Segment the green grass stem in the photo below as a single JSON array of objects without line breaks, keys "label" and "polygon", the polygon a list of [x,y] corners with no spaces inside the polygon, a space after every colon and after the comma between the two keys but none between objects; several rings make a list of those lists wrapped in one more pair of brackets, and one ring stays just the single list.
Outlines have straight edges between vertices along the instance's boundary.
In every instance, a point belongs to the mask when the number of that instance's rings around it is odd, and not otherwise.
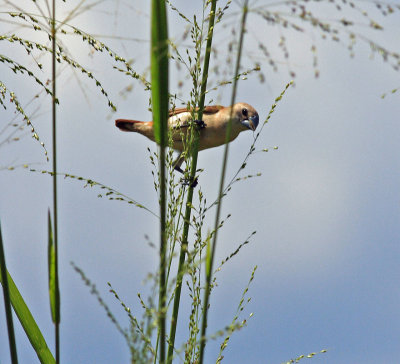
[{"label": "green grass stem", "polygon": [[[204,361],[204,352],[206,341],[206,335],[208,312],[213,268],[218,230],[224,187],[227,161],[229,146],[229,138],[231,131],[232,120],[229,121],[226,133],[226,141],[220,180],[219,193],[219,202],[217,205],[217,210],[215,218],[214,233],[211,248],[207,249],[206,266],[206,285],[204,293],[203,306],[203,317],[201,330],[200,347],[200,354],[199,363],[202,364]],[[239,73],[240,64],[246,19],[248,11],[248,0],[245,0],[243,7],[242,19],[241,22],[239,46],[236,62],[235,75]],[[237,84],[237,78],[235,77],[233,84],[231,99],[231,105],[233,105],[236,98]]]},{"label": "green grass stem", "polygon": [[166,5],[164,0],[152,0],[151,29],[151,65],[152,99],[153,116],[155,137],[159,147],[160,195],[160,255],[159,278],[158,333],[157,341],[159,348],[159,363],[165,363],[166,331],[166,303],[167,299],[166,284],[166,260],[167,244],[166,221],[166,170],[165,165],[168,129],[168,107],[169,103],[168,82],[168,41],[167,20]]},{"label": "green grass stem", "polygon": [[52,46],[52,132],[53,176],[53,203],[54,225],[54,292],[57,292],[54,297],[54,306],[55,312],[54,316],[55,334],[55,346],[56,364],[60,363],[60,297],[59,290],[58,267],[58,217],[57,194],[57,141],[56,118],[56,106],[57,102],[56,93],[56,17],[56,1],[52,0],[52,7],[51,32]]},{"label": "green grass stem", "polygon": [[[182,283],[184,272],[185,258],[188,247],[188,236],[194,188],[192,183],[189,186],[186,205],[181,247],[180,252],[177,277],[171,322],[169,342],[167,363],[170,364],[172,363],[175,340],[179,309]],[[212,0],[211,5],[205,55],[204,60],[199,107],[199,110],[197,116],[198,120],[202,120],[202,116],[204,107],[208,76],[209,64],[215,20],[216,4],[217,0]],[[194,128],[194,138],[191,149],[191,157],[190,180],[193,181],[196,175],[199,138],[199,132]]]}]

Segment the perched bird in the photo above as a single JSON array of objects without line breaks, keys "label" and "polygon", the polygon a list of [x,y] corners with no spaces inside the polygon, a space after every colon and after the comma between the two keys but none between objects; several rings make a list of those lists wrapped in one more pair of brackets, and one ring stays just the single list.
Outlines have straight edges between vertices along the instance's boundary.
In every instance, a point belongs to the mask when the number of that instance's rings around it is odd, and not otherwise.
[{"label": "perched bird", "polygon": [[[250,105],[246,103],[236,103],[233,107],[213,106],[208,106],[204,108],[202,121],[195,121],[199,128],[199,151],[202,150],[219,146],[225,143],[227,125],[232,117],[232,124],[229,141],[230,142],[237,138],[240,132],[247,130],[255,130],[259,123],[259,117],[257,111]],[[180,167],[184,159],[182,156],[187,133],[192,117],[192,111],[186,108],[179,108],[170,111],[168,121],[169,128],[172,133],[173,148],[181,153],[174,163],[175,170],[182,172]],[[115,123],[118,128],[123,131],[137,132],[154,141],[153,121],[146,122],[126,119],[117,119]]]}]

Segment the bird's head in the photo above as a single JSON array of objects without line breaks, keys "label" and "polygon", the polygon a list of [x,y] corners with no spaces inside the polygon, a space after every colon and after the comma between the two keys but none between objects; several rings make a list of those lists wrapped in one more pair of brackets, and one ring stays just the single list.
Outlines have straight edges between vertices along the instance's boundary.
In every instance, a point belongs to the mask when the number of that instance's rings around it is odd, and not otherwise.
[{"label": "bird's head", "polygon": [[233,115],[233,120],[238,122],[242,126],[246,129],[251,129],[249,130],[255,131],[259,123],[259,116],[256,110],[250,105],[246,103],[237,103],[233,106],[232,117]]}]

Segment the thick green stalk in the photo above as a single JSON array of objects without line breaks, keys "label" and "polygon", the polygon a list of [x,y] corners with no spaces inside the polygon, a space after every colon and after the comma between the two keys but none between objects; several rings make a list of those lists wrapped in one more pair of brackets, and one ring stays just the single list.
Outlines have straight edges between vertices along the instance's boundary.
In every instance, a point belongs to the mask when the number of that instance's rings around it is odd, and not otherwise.
[{"label": "thick green stalk", "polygon": [[52,46],[52,125],[52,133],[53,177],[53,202],[54,224],[54,246],[55,258],[54,262],[55,282],[55,348],[56,363],[60,362],[60,301],[58,275],[58,218],[57,195],[57,151],[56,128],[56,22],[56,9],[55,0],[52,1],[52,19],[51,24]]},{"label": "thick green stalk", "polygon": [[[226,133],[226,141],[219,189],[217,209],[215,220],[213,240],[211,245],[211,249],[207,249],[206,268],[206,285],[204,293],[203,306],[203,317],[200,342],[200,354],[199,363],[202,364],[204,361],[204,352],[206,341],[206,335],[209,301],[209,296],[210,296],[213,267],[218,229],[221,209],[223,192],[224,188],[227,159],[229,148],[229,138],[231,131],[232,120],[229,121]],[[243,42],[246,19],[248,11],[248,0],[246,0],[243,7],[243,11],[241,23],[241,28],[238,52],[236,61],[235,76],[239,73],[240,62]],[[231,100],[231,105],[233,105],[236,97],[237,83],[237,78],[235,77],[233,85]]]},{"label": "thick green stalk", "polygon": [[161,220],[160,225],[160,278],[159,301],[159,307],[160,323],[159,328],[160,336],[160,363],[165,363],[165,354],[166,332],[166,258],[166,214],[165,171],[165,147],[160,147],[160,180],[165,182],[160,184],[160,216]]},{"label": "thick green stalk", "polygon": [[159,362],[165,364],[166,349],[166,284],[166,253],[167,249],[166,222],[166,182],[165,151],[167,146],[168,98],[168,41],[167,22],[166,5],[164,0],[152,0],[151,30],[151,68],[153,116],[155,136],[156,140],[159,145],[160,197],[160,263],[159,270],[160,274],[159,291],[159,299],[158,312],[159,316],[158,327],[159,358]]},{"label": "thick green stalk", "polygon": [[[171,364],[172,362],[175,339],[178,316],[179,311],[180,299],[184,269],[185,258],[188,247],[188,235],[189,229],[194,188],[192,183],[189,186],[185,212],[184,224],[182,236],[182,244],[180,252],[179,262],[172,315],[169,342],[167,363]],[[216,5],[217,0],[212,0],[210,13],[209,24],[203,70],[199,107],[197,116],[198,120],[202,120],[202,116],[204,107],[208,76],[209,64],[215,19]],[[198,152],[199,134],[194,128],[194,137],[191,149],[192,159],[191,158],[190,181],[194,181],[196,173]]]}]

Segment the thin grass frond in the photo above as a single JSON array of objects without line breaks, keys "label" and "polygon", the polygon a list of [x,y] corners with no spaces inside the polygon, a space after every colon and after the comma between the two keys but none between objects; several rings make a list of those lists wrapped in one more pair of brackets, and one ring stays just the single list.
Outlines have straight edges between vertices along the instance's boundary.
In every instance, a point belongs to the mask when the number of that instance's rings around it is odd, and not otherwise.
[{"label": "thin grass frond", "polygon": [[[282,99],[290,86],[293,85],[293,81],[290,81],[285,87],[278,97],[275,98],[274,102],[270,108],[269,112],[267,116],[260,129],[255,136],[251,145],[243,161],[238,169],[224,189],[221,195],[221,199],[219,199],[218,198],[205,208],[204,213],[206,212],[214,206],[218,205],[218,204],[222,198],[226,196],[229,191],[234,183],[240,180],[244,177],[238,177],[241,172],[246,168],[248,160],[256,151],[255,146],[257,142],[259,137],[261,134],[264,127],[269,121],[271,119],[272,115],[275,111],[278,104]],[[255,175],[251,175],[245,176],[248,178],[258,177],[259,175],[258,173]]]},{"label": "thin grass frond", "polygon": [[73,268],[80,276],[85,285],[90,288],[90,294],[94,295],[100,305],[105,311],[107,316],[117,329],[124,337],[127,343],[130,344],[130,338],[127,330],[122,328],[122,327],[111,310],[105,302],[101,296],[95,284],[91,282],[91,281],[86,275],[82,269],[76,266],[74,262],[70,263]]},{"label": "thin grass frond", "polygon": [[44,142],[42,142],[37,132],[30,119],[24,110],[14,92],[7,89],[6,85],[0,81],[0,102],[5,109],[4,101],[3,100],[6,96],[7,93],[10,97],[9,102],[14,105],[15,109],[22,117],[28,127],[30,127],[30,131],[33,139],[39,142],[44,151],[45,156],[48,162],[49,161],[47,149],[46,148]]},{"label": "thin grass frond", "polygon": [[389,92],[385,93],[381,95],[382,100],[383,99],[389,94],[395,94],[399,89],[400,91],[400,87],[398,88],[393,89]]},{"label": "thin grass frond", "polygon": [[[104,43],[97,39],[93,36],[74,26],[56,21],[57,27],[59,34],[65,35],[70,34],[80,36],[83,42],[89,46],[93,52],[98,52],[108,54],[117,64],[122,63],[124,68],[113,66],[114,69],[123,72],[140,81],[149,89],[150,83],[141,75],[134,71],[129,62],[124,58],[120,56]],[[94,81],[96,86],[106,98],[110,108],[115,112],[116,108],[114,103],[109,97],[101,82],[89,71],[83,66],[69,56],[65,48],[62,44],[59,38],[56,47],[56,58],[58,63],[64,62],[74,69],[78,70]],[[14,34],[9,35],[4,35],[0,37],[0,41],[5,40],[19,44],[24,47],[29,54],[34,50],[38,50],[44,52],[52,53],[54,49],[43,44],[32,41],[19,37]],[[48,39],[52,41],[51,29],[49,29],[46,23],[40,27],[39,20],[31,15],[22,13],[9,13],[10,16],[22,20],[33,26],[35,31],[44,32],[48,35]],[[39,62],[38,66],[41,68],[42,66]],[[40,79],[35,82],[41,83]],[[18,68],[13,67],[18,71]]]},{"label": "thin grass frond", "polygon": [[[71,179],[79,181],[85,182],[84,188],[89,187],[97,187],[107,192],[98,193],[97,197],[101,198],[105,197],[109,200],[118,201],[122,201],[135,206],[139,208],[143,209],[150,213],[157,218],[159,218],[158,215],[142,204],[138,202],[134,199],[118,191],[113,188],[96,181],[83,177],[74,175],[67,173],[63,173],[59,172],[58,175],[64,177],[64,179]],[[54,173],[52,171],[29,168],[29,165],[24,164],[22,167],[32,172],[53,176]]]},{"label": "thin grass frond", "polygon": [[246,239],[246,240],[237,247],[237,249],[224,259],[221,262],[219,266],[214,273],[218,272],[223,268],[221,267],[239,253],[240,250],[246,245],[250,243],[250,239],[256,234],[256,231],[253,231]]},{"label": "thin grass frond", "polygon": [[[230,325],[225,338],[223,342],[220,347],[220,351],[216,363],[219,364],[223,358],[222,353],[226,348],[232,334],[239,329],[243,328],[247,324],[247,320],[243,320],[239,323],[237,323],[239,316],[243,311],[248,303],[250,302],[251,298],[246,299],[246,295],[249,289],[250,285],[254,279],[255,273],[257,266],[255,266],[252,271],[250,278],[246,287],[243,292],[234,317]],[[250,317],[254,316],[250,313]]]},{"label": "thin grass frond", "polygon": [[165,0],[165,1],[173,11],[174,11],[183,19],[188,23],[191,24],[193,23],[178,9],[172,4],[170,0]]},{"label": "thin grass frond", "polygon": [[[131,333],[129,338],[127,335],[128,343],[131,349],[132,361],[142,363],[144,358],[149,362],[153,361],[156,356],[156,350],[153,348],[151,340],[151,333],[157,327],[153,323],[154,319],[153,315],[148,308],[144,308],[144,318],[140,323],[138,320],[132,313],[131,309],[122,301],[117,293],[110,283],[108,282],[108,286],[110,287],[110,291],[121,305],[128,316],[131,326]],[[146,356],[150,353],[150,357]]]},{"label": "thin grass frond", "polygon": [[326,353],[327,351],[328,350],[324,349],[318,352],[313,352],[309,354],[305,355],[301,355],[298,357],[294,359],[290,359],[290,360],[283,363],[281,364],[291,364],[300,362],[303,359],[308,359],[312,358],[316,355],[323,353]]}]

